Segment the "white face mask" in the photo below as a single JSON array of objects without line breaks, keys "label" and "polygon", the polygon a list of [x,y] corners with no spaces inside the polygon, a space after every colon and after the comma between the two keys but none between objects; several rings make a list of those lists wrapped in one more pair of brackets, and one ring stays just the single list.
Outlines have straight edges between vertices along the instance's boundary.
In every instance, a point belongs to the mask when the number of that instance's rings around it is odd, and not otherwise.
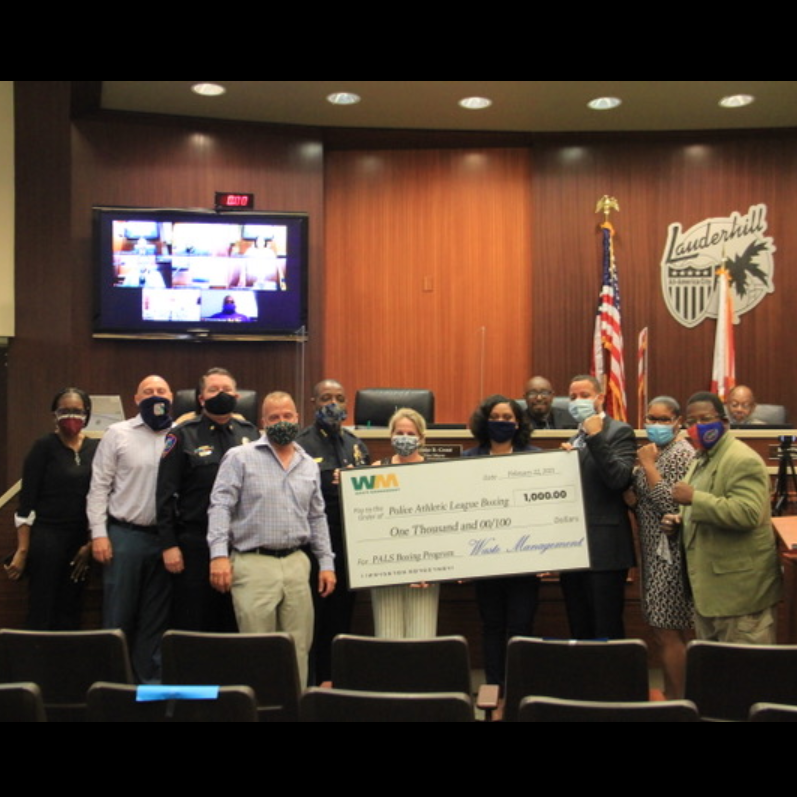
[{"label": "white face mask", "polygon": [[391,438],[392,447],[396,454],[403,457],[408,457],[414,454],[418,449],[420,445],[420,437],[413,435],[396,435]]},{"label": "white face mask", "polygon": [[591,417],[597,414],[594,401],[590,399],[578,399],[569,402],[568,409],[571,415],[578,423],[582,423]]}]

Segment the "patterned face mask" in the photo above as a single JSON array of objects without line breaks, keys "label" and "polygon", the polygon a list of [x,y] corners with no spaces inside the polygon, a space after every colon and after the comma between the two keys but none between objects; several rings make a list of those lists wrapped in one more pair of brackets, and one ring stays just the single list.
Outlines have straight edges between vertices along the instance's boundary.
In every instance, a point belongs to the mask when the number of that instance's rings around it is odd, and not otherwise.
[{"label": "patterned face mask", "polygon": [[391,443],[395,453],[402,457],[409,457],[417,451],[420,445],[420,438],[414,435],[396,435],[391,438]]},{"label": "patterned face mask", "polygon": [[322,425],[329,428],[336,429],[347,419],[348,415],[345,407],[333,402],[320,407],[316,412],[316,419]]},{"label": "patterned face mask", "polygon": [[291,444],[297,438],[299,431],[299,424],[283,421],[266,427],[266,433],[269,440],[274,444],[280,446],[285,446]]}]

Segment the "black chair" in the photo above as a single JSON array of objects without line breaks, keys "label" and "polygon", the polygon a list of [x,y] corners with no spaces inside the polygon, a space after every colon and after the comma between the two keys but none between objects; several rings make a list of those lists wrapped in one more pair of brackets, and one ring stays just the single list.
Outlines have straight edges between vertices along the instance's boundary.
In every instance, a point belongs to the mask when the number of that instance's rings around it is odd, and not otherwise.
[{"label": "black chair", "polygon": [[516,721],[521,700],[529,696],[540,696],[576,700],[619,702],[647,702],[649,698],[647,647],[641,640],[579,641],[515,637],[508,643],[504,715],[504,721]]},{"label": "black chair", "polygon": [[60,632],[26,631],[2,629],[0,633],[0,682],[35,682],[41,689],[48,721],[81,721],[85,719],[86,694],[92,684],[101,680],[130,684],[134,683],[125,636],[121,630],[107,630]]},{"label": "black chair", "polygon": [[42,694],[38,685],[34,683],[13,683],[9,684],[0,684],[0,722],[46,722],[46,714]]},{"label": "black chair", "polygon": [[696,704],[703,721],[747,721],[752,706],[762,702],[797,706],[797,645],[760,645],[734,644],[697,640],[689,643],[687,647],[685,697]]},{"label": "black chair", "polygon": [[569,700],[556,698],[531,696],[522,699],[516,721],[524,722],[700,722],[696,706],[688,701],[634,702],[608,702]]},{"label": "black chair", "polygon": [[782,405],[764,404],[757,404],[752,416],[755,422],[765,426],[771,425],[787,427],[788,421],[786,407]]},{"label": "black chair", "polygon": [[751,707],[749,717],[749,722],[797,722],[797,705],[784,705],[768,703],[757,703]]},{"label": "black chair", "polygon": [[89,689],[87,696],[87,722],[259,722],[254,690],[247,686],[221,686],[215,699],[196,699],[181,697],[143,702],[138,700],[139,686],[98,682]]},{"label": "black chair", "polygon": [[412,408],[421,414],[429,425],[433,424],[435,419],[435,405],[434,394],[431,390],[421,389],[386,388],[371,388],[357,391],[355,399],[355,426],[366,426],[387,427],[392,415],[400,408]]},{"label": "black chair", "polygon": [[[259,428],[261,424],[261,409],[258,403],[257,391],[252,390],[238,389],[239,396],[235,412]],[[198,402],[197,388],[191,388],[175,391],[172,409],[172,418],[179,419],[186,414],[199,412],[201,408]]]},{"label": "black chair", "polygon": [[473,705],[468,693],[391,693],[335,689],[311,688],[303,694],[300,707],[300,722],[475,722]]},{"label": "black chair", "polygon": [[471,694],[471,677],[468,644],[463,636],[451,636],[426,639],[397,640],[347,635],[340,635],[334,639],[332,647],[332,684],[335,689],[403,693],[453,692]]},{"label": "black chair", "polygon": [[294,642],[290,634],[232,634],[192,632],[171,630],[164,633],[162,646],[163,660],[163,680],[165,684],[249,685],[254,690],[257,700],[260,721],[277,722],[298,722],[300,690],[298,668]]}]

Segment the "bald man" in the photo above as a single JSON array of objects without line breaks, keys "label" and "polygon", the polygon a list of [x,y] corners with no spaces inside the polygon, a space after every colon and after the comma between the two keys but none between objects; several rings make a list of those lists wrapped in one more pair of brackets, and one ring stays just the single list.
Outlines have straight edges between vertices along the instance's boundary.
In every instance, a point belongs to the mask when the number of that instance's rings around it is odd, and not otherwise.
[{"label": "bald man", "polygon": [[728,396],[727,406],[728,414],[732,426],[762,425],[761,421],[755,418],[755,412],[757,404],[754,394],[750,388],[744,385],[738,385],[731,390]]},{"label": "bald man", "polygon": [[91,530],[93,557],[104,566],[103,626],[107,628],[121,628],[126,634],[135,676],[140,683],[157,683],[161,676],[160,639],[167,626],[170,607],[170,578],[164,566],[156,519],[156,484],[159,465],[171,419],[172,392],[167,382],[161,377],[153,375],[141,380],[134,399],[140,413],[132,419],[111,425],[99,444],[93,463],[91,485],[87,500],[87,513]]}]

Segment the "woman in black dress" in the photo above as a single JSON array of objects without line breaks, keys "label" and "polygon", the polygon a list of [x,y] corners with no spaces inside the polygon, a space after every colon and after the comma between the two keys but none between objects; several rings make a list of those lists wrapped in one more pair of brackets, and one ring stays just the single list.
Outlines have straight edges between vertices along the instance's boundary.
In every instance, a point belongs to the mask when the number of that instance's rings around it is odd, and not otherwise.
[{"label": "woman in black dress", "polygon": [[[539,579],[535,574],[482,579],[475,582],[475,591],[483,628],[483,643],[486,683],[504,686],[507,642],[514,636],[531,636],[538,601]],[[527,416],[516,401],[501,395],[494,395],[485,399],[473,414],[469,425],[471,433],[478,443],[478,447],[462,452],[465,457],[505,455],[526,452],[540,452],[539,448],[530,444],[531,428]]]},{"label": "woman in black dress", "polygon": [[15,581],[26,575],[29,581],[29,606],[27,628],[35,630],[74,630],[79,628],[82,587],[88,572],[91,549],[86,513],[86,496],[90,485],[92,463],[98,440],[85,437],[84,428],[90,416],[91,404],[89,396],[79,388],[66,388],[54,396],[51,408],[56,422],[56,430],[36,441],[25,460],[19,507],[15,517],[18,542],[17,549],[5,567],[8,577]]}]

